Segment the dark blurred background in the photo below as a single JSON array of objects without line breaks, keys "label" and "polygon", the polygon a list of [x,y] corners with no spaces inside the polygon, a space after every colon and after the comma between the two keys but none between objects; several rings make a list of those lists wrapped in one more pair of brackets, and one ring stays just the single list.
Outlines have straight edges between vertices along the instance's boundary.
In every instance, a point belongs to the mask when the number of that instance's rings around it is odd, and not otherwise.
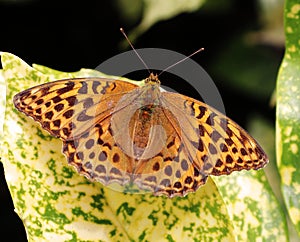
[{"label": "dark blurred background", "polygon": [[[82,68],[96,68],[99,64],[107,59],[128,49],[128,44],[124,44],[124,38],[118,28],[123,27],[130,36],[136,48],[165,48],[187,55],[203,46],[206,50],[192,58],[206,70],[215,82],[222,96],[226,110],[226,114],[251,132],[257,126],[265,125],[273,136],[275,115],[275,110],[271,100],[275,87],[277,73],[284,50],[283,25],[282,21],[283,6],[282,1],[272,1],[272,5],[267,5],[266,1],[252,0],[243,1],[235,0],[212,0],[205,2],[189,12],[179,12],[163,20],[155,22],[146,27],[141,27],[135,32],[136,28],[148,14],[150,1],[134,0],[96,1],[20,0],[0,0],[1,23],[0,46],[0,51],[11,52],[30,64],[35,63],[47,66],[62,71],[76,71]],[[2,238],[9,238],[9,241],[26,241],[26,235],[21,221],[15,213],[13,205],[4,177],[3,167],[0,161],[0,229]],[[188,85],[179,84],[166,74],[160,78],[163,84],[191,97],[198,98],[197,93]],[[270,157],[274,159],[274,137],[270,137],[268,143],[261,144],[272,153]],[[138,80],[147,77],[148,72],[131,73],[130,77]],[[170,0],[169,9],[173,7]],[[157,7],[158,11],[166,11]]]}]

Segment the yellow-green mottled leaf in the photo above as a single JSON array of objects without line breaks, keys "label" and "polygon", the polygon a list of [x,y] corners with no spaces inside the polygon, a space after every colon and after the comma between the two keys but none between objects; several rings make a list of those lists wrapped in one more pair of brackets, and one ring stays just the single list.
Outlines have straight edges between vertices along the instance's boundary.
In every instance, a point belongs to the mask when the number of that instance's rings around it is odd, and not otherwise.
[{"label": "yellow-green mottled leaf", "polygon": [[39,125],[29,118],[20,113],[13,107],[12,98],[16,93],[29,87],[56,79],[98,74],[91,70],[82,70],[77,73],[66,73],[55,71],[45,67],[39,66],[30,67],[20,59],[10,53],[2,53],[1,57],[3,69],[2,74],[6,82],[7,90],[5,123],[1,157],[4,167],[6,180],[15,206],[15,210],[22,220],[27,233],[28,241],[171,241],[235,241],[234,229],[224,202],[217,188],[211,179],[195,193],[182,198],[155,197],[150,194],[126,194],[114,191],[96,182],[90,182],[84,177],[79,175],[69,166],[61,151],[62,142],[58,139],[52,137],[42,130]]},{"label": "yellow-green mottled leaf", "polygon": [[235,232],[239,241],[288,241],[287,229],[284,215],[268,183],[263,170],[257,171],[242,171],[238,173],[233,173],[227,177],[213,177],[216,183],[226,204],[234,226]]},{"label": "yellow-green mottled leaf", "polygon": [[0,158],[1,156],[1,146],[2,148],[1,142],[2,144],[1,140],[3,139],[3,130],[4,120],[5,116],[3,114],[5,113],[6,97],[6,93],[5,82],[2,74],[2,70],[0,70]]},{"label": "yellow-green mottled leaf", "polygon": [[123,77],[118,77],[110,75],[91,69],[87,69],[83,68],[76,72],[69,73],[56,70],[53,69],[48,67],[36,64],[33,64],[33,68],[37,71],[38,71],[45,75],[52,80],[55,80],[65,78],[84,77],[97,77],[110,78],[114,78],[125,81],[133,83],[137,85],[141,85],[143,83],[140,81],[136,81]]},{"label": "yellow-green mottled leaf", "polygon": [[285,3],[285,11],[284,15],[285,25],[286,47],[285,55],[280,68],[277,83],[277,103],[276,126],[277,163],[281,177],[283,195],[291,219],[300,235],[300,149],[300,66],[300,2],[296,0],[287,0]]}]

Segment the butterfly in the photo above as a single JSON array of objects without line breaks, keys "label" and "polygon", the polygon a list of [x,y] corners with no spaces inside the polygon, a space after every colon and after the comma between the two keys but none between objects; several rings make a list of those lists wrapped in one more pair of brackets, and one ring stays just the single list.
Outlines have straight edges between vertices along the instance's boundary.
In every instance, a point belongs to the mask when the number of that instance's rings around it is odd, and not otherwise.
[{"label": "butterfly", "polygon": [[21,112],[32,118],[54,137],[60,138],[63,142],[63,151],[69,163],[81,174],[93,181],[97,181],[105,185],[117,182],[122,185],[135,184],[141,189],[150,191],[155,195],[165,195],[169,197],[182,196],[195,191],[204,184],[210,175],[227,175],[235,171],[263,168],[268,162],[268,157],[258,143],[240,126],[220,112],[204,103],[189,97],[176,93],[161,91],[158,76],[151,73],[149,77],[144,80],[144,85],[140,86],[125,81],[103,78],[79,78],[59,80],[30,88],[15,95],[13,101],[16,108]]}]

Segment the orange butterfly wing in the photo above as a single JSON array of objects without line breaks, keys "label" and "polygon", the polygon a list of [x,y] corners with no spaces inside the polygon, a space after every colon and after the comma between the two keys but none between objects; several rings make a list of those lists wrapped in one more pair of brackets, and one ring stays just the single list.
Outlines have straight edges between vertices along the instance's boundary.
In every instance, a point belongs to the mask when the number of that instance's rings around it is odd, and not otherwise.
[{"label": "orange butterfly wing", "polygon": [[259,145],[251,136],[234,122],[216,110],[201,102],[179,94],[159,91],[159,85],[139,87],[128,82],[99,78],[80,78],[52,82],[34,87],[20,93],[14,97],[14,103],[17,109],[40,123],[50,134],[63,140],[63,150],[70,164],[76,167],[77,171],[90,179],[107,184],[114,182],[122,184],[134,183],[142,189],[150,190],[156,195],[164,194],[170,197],[184,195],[195,190],[204,183],[209,175],[216,175],[229,174],[233,171],[245,169],[258,169],[262,167],[268,162],[268,158]]}]

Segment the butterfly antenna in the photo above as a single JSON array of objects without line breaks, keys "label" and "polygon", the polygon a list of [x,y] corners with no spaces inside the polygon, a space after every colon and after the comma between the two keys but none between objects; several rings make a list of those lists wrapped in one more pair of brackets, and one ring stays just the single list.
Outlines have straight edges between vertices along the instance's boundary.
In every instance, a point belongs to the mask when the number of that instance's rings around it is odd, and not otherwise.
[{"label": "butterfly antenna", "polygon": [[204,50],[204,48],[201,48],[199,49],[188,56],[173,64],[169,66],[160,72],[158,76],[159,76],[164,72],[165,72],[175,66],[182,62],[183,62],[194,55]]},{"label": "butterfly antenna", "polygon": [[129,39],[126,34],[123,28],[120,28],[121,33],[122,33],[128,42],[135,53],[141,61],[148,71],[150,75],[150,72],[151,74],[149,67],[147,65],[138,53]]}]

